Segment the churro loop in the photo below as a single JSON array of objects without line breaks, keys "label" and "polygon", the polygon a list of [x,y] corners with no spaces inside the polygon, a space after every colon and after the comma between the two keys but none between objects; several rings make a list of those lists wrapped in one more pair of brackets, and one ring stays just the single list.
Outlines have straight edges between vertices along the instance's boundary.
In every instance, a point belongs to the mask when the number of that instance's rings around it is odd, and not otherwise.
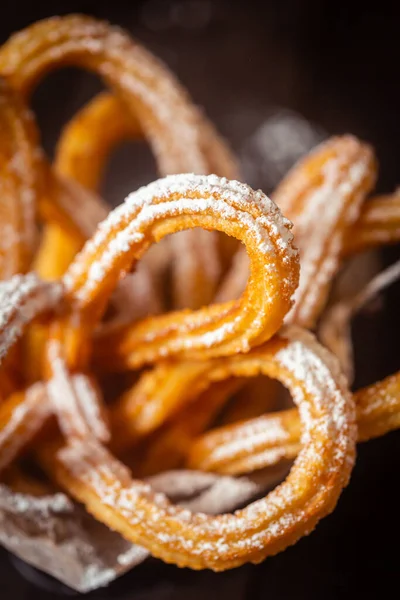
[{"label": "churro loop", "polygon": [[121,273],[130,269],[134,260],[138,260],[152,242],[157,241],[173,232],[193,227],[203,227],[222,231],[240,240],[246,245],[251,261],[252,267],[248,285],[241,299],[220,305],[214,305],[194,312],[184,311],[149,318],[120,333],[105,335],[94,346],[97,360],[103,358],[108,366],[134,367],[170,356],[183,356],[198,359],[246,351],[268,339],[278,330],[287,311],[298,280],[298,254],[293,248],[289,222],[282,216],[275,204],[261,192],[255,192],[246,185],[212,176],[181,175],[168,177],[143,188],[129,196],[123,205],[116,209],[100,227],[93,239],[87,243],[65,275],[66,298],[73,308],[72,315],[66,319],[69,338],[75,349],[82,346],[82,326],[88,334],[93,330]]},{"label": "churro loop", "polygon": [[303,446],[287,479],[266,497],[231,515],[226,514],[215,517],[192,513],[170,504],[163,495],[156,494],[142,482],[132,480],[128,471],[97,443],[73,441],[55,448],[45,448],[41,455],[41,463],[52,478],[85,506],[95,517],[133,542],[144,546],[155,556],[182,566],[220,570],[235,567],[249,561],[256,563],[284,549],[312,530],[320,519],[333,510],[342,489],[347,484],[354,460],[356,431],[354,424],[354,402],[338,369],[336,360],[316,342],[312,336],[299,330],[291,330],[247,354],[213,361],[210,366],[210,377],[214,380],[225,379],[228,373],[243,376],[260,372],[279,379],[290,388],[299,407],[304,431],[302,438]]},{"label": "churro loop", "polygon": [[127,106],[111,93],[103,92],[97,96],[82,108],[64,127],[56,147],[56,169],[65,176],[78,182],[86,188],[95,190],[99,187],[106,163],[113,149],[125,140],[141,138],[143,134],[140,124],[132,111],[128,111]]},{"label": "churro loop", "polygon": [[[273,198],[283,212],[294,224],[295,242],[300,250],[301,269],[300,282],[295,297],[295,304],[287,320],[300,326],[314,327],[328,296],[332,280],[339,268],[346,241],[360,214],[363,202],[375,182],[376,172],[375,158],[371,148],[350,135],[328,139],[295,165],[273,194]],[[218,294],[219,300],[225,300],[229,297],[236,297],[242,288],[247,276],[248,269],[245,258],[240,256],[235,259],[233,268]]]},{"label": "churro loop", "polygon": [[[340,265],[340,257],[346,234],[359,214],[362,201],[374,180],[375,168],[373,153],[369,148],[350,136],[334,138],[323,144],[296,165],[275,192],[274,196],[278,203],[295,222],[295,238],[300,250],[301,265],[300,286],[296,292],[296,304],[286,319],[300,325],[315,326],[325,303],[333,277]],[[134,438],[143,430],[145,420],[148,431],[159,425],[161,415],[168,416],[174,403],[167,400],[167,391],[177,384],[182,388],[186,379],[190,379],[190,366],[181,365],[173,368],[168,376],[164,368],[163,377],[163,394],[147,394],[148,404],[143,403],[144,394],[140,385],[125,394],[117,409],[117,418],[123,420],[124,416],[131,419]],[[233,268],[217,295],[217,300],[226,300],[230,297],[235,297],[243,287],[249,271],[247,256],[241,248],[234,258]],[[153,376],[157,386],[158,372],[157,366],[155,372],[146,376],[149,382]],[[319,219],[318,227],[314,226],[317,215]]]},{"label": "churro loop", "polygon": [[[297,408],[264,415],[258,418],[212,430],[198,438],[189,451],[187,463],[191,468],[234,475],[238,475],[277,464],[281,461],[295,458],[300,450],[302,426]],[[376,438],[400,427],[400,374],[398,373],[375,384],[360,390],[354,394],[358,430],[357,441],[361,442]]]},{"label": "churro loop", "polygon": [[[133,114],[135,121],[139,118],[143,130],[155,150],[163,174],[179,171],[190,171],[195,169],[201,173],[207,171],[207,163],[201,148],[210,144],[210,128],[207,131],[203,142],[202,116],[189,101],[186,93],[172,74],[167,71],[164,66],[120,29],[92,18],[79,15],[56,17],[41,21],[14,35],[0,49],[0,71],[9,78],[15,88],[25,95],[30,93],[39,80],[51,70],[60,66],[73,65],[97,72],[117,94]],[[180,143],[185,138],[185,144]]]},{"label": "churro loop", "polygon": [[[64,129],[58,145],[55,165],[58,171],[89,189],[98,189],[106,161],[114,148],[123,140],[143,137],[140,123],[118,98],[109,93],[102,93],[86,105],[69,123]],[[202,230],[182,232],[170,240],[155,252],[155,248],[145,259],[143,271],[151,276],[153,289],[162,277],[165,269],[172,260],[173,274],[173,304],[175,308],[197,308],[209,303],[212,299],[221,270],[217,240],[214,234]],[[208,123],[203,118],[202,131],[207,142],[202,144],[202,151],[207,162],[207,171],[232,178],[237,177],[238,170],[230,152]],[[147,315],[161,312],[162,300],[159,300],[160,310],[147,311]],[[154,303],[146,302],[148,308],[157,308]],[[176,172],[184,170],[177,163]],[[165,174],[162,169],[162,165],[158,165],[161,175]],[[196,171],[195,167],[189,170]]]},{"label": "churro loop", "polygon": [[[98,73],[124,103],[135,124],[139,121],[143,132],[153,148],[161,175],[185,172],[208,173],[216,172],[230,178],[237,177],[237,168],[233,157],[212,126],[191,102],[186,93],[172,74],[156,59],[121,30],[106,23],[85,16],[73,15],[65,17],[56,17],[39,22],[12,36],[0,50],[0,73],[4,73],[11,81],[14,87],[26,95],[45,74],[58,66],[75,65]],[[182,233],[177,241],[173,239],[171,243],[175,258],[174,271],[176,280],[175,293],[178,307],[190,305],[193,309],[208,303],[212,299],[220,274],[217,236],[199,232]],[[182,258],[182,247],[184,256],[192,256],[188,269]],[[118,103],[111,106],[111,111],[118,107]]]},{"label": "churro loop", "polygon": [[[57,172],[91,190],[98,190],[108,156],[121,141],[130,138],[143,137],[139,122],[134,119],[133,113],[128,111],[124,104],[111,94],[105,92],[97,96],[72,118],[62,131],[57,147],[54,165]],[[147,259],[139,265],[133,276],[120,287],[114,299],[114,305],[118,304],[118,318],[131,322],[148,315],[162,312],[163,304],[157,280],[159,276],[159,269]],[[43,234],[41,265],[45,271],[52,270],[51,265],[55,262],[64,269],[57,275],[61,277],[81,246],[77,247],[73,244],[66,248],[63,232],[54,224],[49,224]],[[58,260],[56,255],[62,255],[63,261]],[[48,251],[53,246],[53,252]],[[164,248],[163,257],[166,253]]]}]

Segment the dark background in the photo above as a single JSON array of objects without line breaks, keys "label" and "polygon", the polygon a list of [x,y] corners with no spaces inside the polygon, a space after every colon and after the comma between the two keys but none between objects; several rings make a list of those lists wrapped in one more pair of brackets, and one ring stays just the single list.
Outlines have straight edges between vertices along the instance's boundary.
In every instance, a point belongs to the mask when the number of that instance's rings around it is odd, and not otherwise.
[{"label": "dark background", "polygon": [[[226,0],[73,2],[39,1],[27,6],[21,0],[12,0],[0,10],[0,43],[11,33],[42,17],[80,11],[123,25],[170,66],[238,152],[248,182],[269,191],[303,147],[326,135],[350,132],[374,144],[380,162],[379,191],[391,191],[399,182],[400,126],[399,41],[400,9],[389,3],[345,3],[316,0],[246,2],[230,2]],[[398,480],[400,469],[400,432],[360,446],[359,455],[350,486],[345,491],[334,514],[322,522],[311,536],[300,541],[296,546],[256,567],[248,566],[223,574],[180,570],[150,561],[104,590],[90,596],[99,599],[215,599],[300,598],[314,599],[382,597],[386,589],[397,589],[400,528],[398,516]],[[400,285],[393,286],[384,296],[384,313],[359,317],[355,323],[357,386],[368,384],[400,368],[398,344]],[[68,71],[52,75],[35,94],[34,102],[46,149],[50,154],[62,124],[101,86],[95,78],[84,73]],[[113,158],[102,190],[112,203],[121,202],[126,192],[156,177],[154,162],[146,146],[125,145]],[[56,599],[61,597],[50,584],[0,551],[0,600]],[[384,252],[383,260],[388,264],[400,254],[396,248]],[[33,577],[38,583],[27,583]]]}]

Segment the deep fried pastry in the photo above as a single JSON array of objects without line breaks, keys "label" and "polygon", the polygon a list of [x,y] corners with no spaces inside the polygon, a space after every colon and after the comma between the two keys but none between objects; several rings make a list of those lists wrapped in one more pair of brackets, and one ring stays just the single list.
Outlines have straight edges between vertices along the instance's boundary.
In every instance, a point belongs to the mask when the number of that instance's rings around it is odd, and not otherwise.
[{"label": "deep fried pastry", "polygon": [[296,418],[294,418],[295,409],[271,413],[241,422],[225,426],[208,432],[195,441],[188,453],[187,464],[190,468],[236,474],[252,471],[276,464],[284,460],[290,460],[295,458],[301,449],[301,424],[296,411]]},{"label": "deep fried pastry", "polygon": [[24,390],[18,391],[10,396],[0,404],[0,473],[9,466],[15,458],[28,449],[32,441],[48,421],[50,416],[56,413],[63,433],[70,439],[82,439],[94,437],[105,442],[109,441],[109,431],[107,425],[107,417],[103,408],[97,387],[93,379],[81,374],[70,375],[62,371],[62,365],[58,364],[55,380],[46,384],[38,382]]},{"label": "deep fried pastry", "polygon": [[[139,118],[143,130],[155,149],[163,173],[175,173],[177,164],[183,170],[192,170],[196,164],[199,172],[206,171],[205,159],[196,137],[202,137],[201,118],[195,107],[188,103],[186,93],[171,74],[154,58],[118,28],[85,16],[74,15],[65,17],[54,17],[37,23],[11,37],[2,47],[0,53],[0,71],[10,79],[14,88],[29,94],[40,78],[50,70],[60,65],[73,64],[99,73],[125,103],[128,110],[134,112],[134,119]],[[209,147],[210,131],[204,145]],[[181,144],[181,137],[185,137],[185,145]]]},{"label": "deep fried pastry", "polygon": [[[183,407],[199,395],[205,387],[204,373],[208,370],[206,361],[190,362],[186,361],[175,364],[162,363],[141,376],[137,384],[123,394],[110,411],[114,442],[114,448],[120,452],[131,445],[140,438],[155,430]],[[187,383],[188,379],[192,383],[189,391]]]},{"label": "deep fried pastry", "polygon": [[17,386],[12,374],[7,367],[7,365],[3,365],[3,369],[0,372],[0,403],[2,402],[16,390]]},{"label": "deep fried pastry", "polygon": [[[139,122],[131,111],[115,96],[109,93],[99,95],[82,110],[68,125],[64,130],[58,146],[56,166],[61,172],[92,190],[98,187],[105,163],[113,148],[125,139],[142,137],[143,133]],[[146,269],[152,274],[153,288],[161,278],[169,262],[173,259],[173,291],[175,308],[198,308],[210,301],[214,293],[216,282],[220,275],[220,262],[218,256],[217,237],[199,229],[198,231],[183,232],[169,241],[173,252],[169,254],[165,242],[159,250],[154,248],[145,258]],[[203,134],[202,151],[207,164],[207,171],[233,178],[238,172],[232,155],[204,118],[201,127]],[[176,172],[183,170],[177,162]],[[165,174],[160,164],[159,168],[160,174]],[[196,165],[191,169],[186,170],[197,171]],[[151,311],[147,314],[157,314]]]},{"label": "deep fried pastry", "polygon": [[[296,165],[275,193],[274,200],[295,224],[295,237],[300,249],[302,273],[289,222],[263,193],[217,175],[237,179],[237,166],[226,146],[169,72],[119,29],[86,17],[74,16],[46,20],[11,38],[0,52],[0,100],[0,200],[0,224],[5,231],[0,246],[0,302],[0,471],[10,485],[26,494],[39,494],[42,488],[23,476],[13,461],[28,452],[54,483],[83,505],[101,523],[157,557],[184,567],[222,570],[261,560],[282,550],[310,532],[322,517],[332,511],[350,476],[355,457],[355,443],[400,427],[400,373],[352,395],[336,358],[309,333],[288,323],[315,328],[324,308],[331,283],[344,258],[363,249],[399,239],[400,193],[363,202],[374,182],[376,169],[373,150],[350,135],[329,140]],[[162,488],[169,500],[141,479],[164,469],[187,467],[209,471],[191,477],[218,478],[209,472],[239,475],[270,467],[286,473],[294,462],[287,479],[266,497],[237,512],[213,517],[174,506],[174,483]],[[40,149],[38,131],[24,101],[42,76],[54,68],[70,64],[95,71],[113,91],[96,97],[65,127],[54,163],[51,167]],[[161,174],[193,172],[164,178],[136,192],[111,214],[96,192],[107,157],[120,140],[144,136],[152,146]],[[397,264],[374,279],[364,291],[324,315],[320,336],[340,357],[349,357],[349,320],[364,302],[399,274]],[[111,373],[139,368],[152,364],[152,372],[127,374],[136,385],[126,391],[127,379],[107,397],[107,385],[97,385]],[[263,415],[272,407],[267,394],[281,383],[291,392],[296,408]],[[117,458],[134,446],[128,461],[139,480]],[[41,219],[44,232],[38,254],[36,221]],[[154,279],[161,273],[162,294],[155,294]],[[240,389],[241,402],[223,406]],[[246,401],[245,381],[253,385],[250,402]],[[181,482],[191,478],[189,471],[178,471]],[[214,294],[233,258],[232,270]],[[27,273],[33,266],[40,276],[14,273]],[[176,312],[153,316],[168,307]],[[154,250],[159,240],[164,240],[158,255]],[[103,390],[110,408],[103,403]]]},{"label": "deep fried pastry", "polygon": [[[287,320],[305,327],[313,328],[325,304],[332,280],[340,265],[340,259],[349,230],[353,227],[359,216],[363,202],[375,182],[376,168],[374,155],[370,147],[350,135],[331,139],[319,146],[295,165],[273,194],[273,198],[283,212],[294,224],[295,241],[300,250],[301,262],[300,284],[296,292],[296,303]],[[232,271],[219,293],[219,298],[225,300],[229,297],[236,297],[247,278],[248,268],[244,257],[236,257]],[[314,225],[318,218],[318,226]]]},{"label": "deep fried pastry", "polygon": [[[191,468],[237,475],[277,464],[284,459],[292,459],[296,457],[301,447],[302,426],[297,408],[289,410],[267,414],[252,420],[212,430],[199,438],[192,446],[188,456],[187,465]],[[375,384],[360,390],[354,394],[356,409],[358,431],[357,438],[359,442],[370,440],[400,427],[400,374],[398,373]]]},{"label": "deep fried pastry", "polygon": [[[114,146],[127,136],[140,135],[139,125],[123,104],[115,99],[112,95],[104,93],[99,95],[71,120],[64,129],[57,146],[54,164],[55,170],[68,180],[77,182],[86,189],[94,190],[98,188],[106,159]],[[118,293],[113,300],[118,313],[118,318],[122,319],[122,305],[127,319],[133,321],[150,314],[156,314],[162,310],[161,299],[157,296],[153,274],[146,265],[141,264],[133,275],[119,287]],[[73,240],[67,241],[63,230],[56,224],[49,224],[44,233],[40,258],[39,271],[56,273],[56,269],[51,267],[52,263],[60,266],[56,276],[61,277],[82,245],[77,246]],[[105,218],[107,214],[99,215],[96,225]]]},{"label": "deep fried pastry", "polygon": [[[255,192],[246,185],[212,176],[181,175],[168,177],[131,194],[123,205],[114,211],[72,264],[65,277],[66,295],[75,311],[69,321],[69,331],[82,338],[82,329],[76,330],[76,310],[80,316],[79,323],[90,332],[97,323],[120,273],[129,269],[133,261],[141,256],[153,240],[157,241],[169,234],[190,227],[206,227],[223,231],[244,242],[251,258],[252,270],[245,293],[238,301],[208,307],[195,312],[186,311],[148,318],[119,333],[103,336],[94,347],[96,358],[106,366],[135,367],[169,356],[183,356],[196,359],[245,351],[271,337],[279,328],[286,313],[291,305],[291,298],[298,282],[298,262],[297,253],[292,246],[289,222],[282,217],[275,204],[260,192]],[[75,338],[74,347],[81,345]]]},{"label": "deep fried pastry", "polygon": [[343,487],[347,484],[354,460],[356,431],[354,424],[354,403],[343,378],[338,371],[336,360],[316,343],[312,336],[299,330],[287,331],[261,348],[252,350],[248,354],[212,361],[212,380],[224,379],[229,374],[248,376],[260,371],[272,377],[277,377],[290,388],[299,407],[304,429],[302,449],[287,479],[265,498],[232,515],[209,517],[202,514],[194,514],[170,504],[163,495],[156,494],[142,482],[133,480],[124,466],[95,441],[74,440],[54,447],[46,445],[40,452],[41,464],[52,478],[76,499],[83,503],[91,514],[128,539],[149,549],[153,555],[182,566],[220,570],[234,567],[250,561],[256,563],[282,550],[310,531],[322,517],[332,511]]},{"label": "deep fried pastry", "polygon": [[[182,410],[152,435],[146,437],[144,441],[133,454],[129,453],[130,464],[136,476],[145,477],[159,472],[182,467],[189,448],[194,440],[212,424],[220,412],[227,399],[243,385],[243,381],[237,377],[224,381],[218,382],[197,397],[194,402],[189,402]],[[120,453],[125,447],[131,447],[133,442],[138,439],[138,431],[132,431],[129,425],[135,423],[135,419],[128,420],[118,429],[113,429],[113,449],[116,448]],[[186,393],[183,397],[188,400]]]},{"label": "deep fried pastry", "polygon": [[3,188],[0,216],[4,232],[0,244],[4,245],[4,249],[0,251],[0,260],[5,259],[4,251],[8,253],[3,268],[8,270],[0,274],[2,279],[28,269],[36,247],[36,213],[39,211],[44,220],[54,220],[73,236],[82,242],[89,236],[93,234],[97,225],[108,213],[106,206],[96,197],[79,186],[54,175],[46,161],[39,145],[39,136],[33,117],[18,94],[11,89],[8,82],[0,77],[0,118],[2,134],[0,144],[0,167],[1,171],[0,184]]},{"label": "deep fried pastry", "polygon": [[[63,177],[76,182],[90,190],[96,190],[98,186],[109,153],[114,146],[131,134],[140,133],[139,124],[135,125],[133,115],[127,115],[127,110],[123,104],[117,102],[111,94],[102,93],[80,111],[66,126],[63,130],[56,148],[55,168]],[[77,240],[66,233],[64,228],[56,223],[49,223],[43,233],[41,247],[36,262],[37,269],[41,276],[47,279],[56,279],[62,276],[75,255],[81,248],[84,240]],[[98,222],[104,219],[107,213],[99,214]],[[91,236],[92,230],[87,237]]]},{"label": "deep fried pastry", "polygon": [[[295,234],[300,250],[302,268],[296,303],[287,319],[298,324],[314,327],[325,303],[333,276],[338,269],[346,232],[352,225],[360,212],[362,201],[372,185],[375,177],[375,166],[373,152],[354,138],[348,136],[341,138],[334,138],[323,144],[296,165],[276,191],[274,196],[278,203],[295,222]],[[240,250],[234,260],[233,269],[217,295],[218,300],[226,300],[230,297],[236,297],[235,288],[243,286],[243,277],[248,275],[248,258]],[[141,428],[141,409],[136,396],[142,397],[141,387],[126,394],[119,408],[119,418],[123,420],[124,408],[133,421],[132,430]],[[153,406],[153,402],[157,402],[159,409],[164,401],[164,411],[169,411],[170,406],[163,394],[153,401],[154,395],[148,394],[149,406]],[[169,383],[179,378],[182,386],[186,376],[190,380],[190,368],[185,375],[184,365],[178,378],[174,368]],[[320,226],[316,228],[314,223],[316,215],[320,215]],[[269,395],[268,386],[264,394]],[[157,372],[153,379],[157,382]],[[146,379],[152,379],[150,373]],[[150,409],[147,414],[153,414]]]},{"label": "deep fried pastry", "polygon": [[[236,165],[233,158],[210,124],[189,100],[186,93],[171,74],[154,58],[118,28],[88,17],[77,16],[55,17],[35,24],[10,38],[0,51],[0,71],[10,79],[14,87],[24,94],[29,93],[44,74],[60,65],[72,64],[97,72],[124,103],[135,122],[140,121],[141,127],[155,153],[161,174],[186,172],[207,173],[223,169],[222,176],[237,177]],[[212,299],[219,274],[218,241],[216,236],[201,231],[181,234],[178,242],[171,241],[175,256],[175,275],[179,283],[175,288],[178,306],[202,306]],[[186,249],[184,255],[193,257],[189,268],[196,266],[195,272],[189,273],[182,258],[182,244]]]},{"label": "deep fried pastry", "polygon": [[107,423],[107,414],[103,405],[101,393],[94,379],[82,372],[71,375],[64,361],[64,354],[58,340],[53,338],[47,344],[47,351],[46,356],[49,366],[47,370],[47,392],[53,410],[57,417],[60,429],[67,439],[89,439],[93,437],[105,442],[109,441],[110,435]]}]

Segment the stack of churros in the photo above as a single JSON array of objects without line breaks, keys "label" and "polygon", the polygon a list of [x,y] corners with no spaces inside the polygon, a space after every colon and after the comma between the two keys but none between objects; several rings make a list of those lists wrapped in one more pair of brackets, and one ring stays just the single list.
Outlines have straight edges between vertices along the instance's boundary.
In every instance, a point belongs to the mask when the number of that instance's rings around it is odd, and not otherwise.
[{"label": "stack of churros", "polygon": [[[352,255],[400,240],[400,194],[372,196],[378,168],[372,147],[349,135],[328,139],[295,165],[270,198],[241,182],[239,168],[232,153],[172,74],[154,57],[120,29],[84,16],[69,16],[40,22],[11,37],[0,50],[0,467],[4,480],[13,482],[13,471],[37,490],[59,489],[84,507],[96,520],[156,557],[179,566],[219,571],[261,561],[293,544],[333,510],[354,466],[357,442],[379,436],[400,426],[400,376],[396,374],[354,394],[350,390],[353,369],[350,324],[355,312],[399,274],[397,265],[382,273],[355,296],[330,303],[331,287]],[[208,472],[235,477],[270,469],[290,463],[288,477],[265,496],[230,514],[208,515],[177,506],[147,483],[149,476],[173,469]],[[83,108],[62,131],[53,165],[45,157],[29,99],[33,89],[50,70],[70,64],[98,73],[109,89]],[[160,179],[132,193],[112,213],[99,195],[99,181],[110,153],[123,139],[145,137],[156,157]],[[289,390],[295,407],[281,406],[278,381]],[[33,463],[39,478],[34,486],[27,468]]]}]

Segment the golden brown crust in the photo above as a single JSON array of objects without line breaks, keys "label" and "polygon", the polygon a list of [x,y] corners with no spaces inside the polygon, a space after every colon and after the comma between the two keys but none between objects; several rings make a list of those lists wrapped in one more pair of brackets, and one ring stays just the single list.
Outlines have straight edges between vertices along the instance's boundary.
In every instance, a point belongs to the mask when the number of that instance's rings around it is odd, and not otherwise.
[{"label": "golden brown crust", "polygon": [[[220,570],[235,567],[249,561],[256,563],[294,543],[299,537],[310,532],[321,518],[333,509],[343,487],[347,484],[354,459],[356,431],[354,424],[354,404],[343,379],[337,369],[337,363],[309,334],[296,330],[289,331],[262,347],[247,354],[213,362],[213,378],[225,378],[227,368],[230,374],[247,375],[256,371],[279,378],[292,389],[294,397],[300,408],[304,427],[303,447],[287,479],[265,498],[232,515],[209,517],[202,514],[195,514],[171,505],[163,496],[155,494],[141,482],[132,480],[128,471],[103,448],[98,443],[72,440],[64,446],[45,448],[40,452],[41,464],[52,478],[78,500],[97,518],[128,539],[149,549],[153,555],[182,566]],[[306,370],[310,360],[318,369]]]},{"label": "golden brown crust", "polygon": [[[124,134],[123,128],[128,124],[128,135],[138,135],[137,122],[155,153],[160,174],[192,172],[205,174],[214,172],[232,178],[238,175],[235,159],[209,122],[191,102],[186,92],[164,65],[118,28],[85,16],[73,15],[65,17],[56,17],[39,22],[12,36],[0,50],[0,71],[8,77],[14,87],[25,95],[29,94],[42,77],[59,66],[73,65],[97,72],[118,98],[107,99],[105,111],[94,102],[82,116],[87,125],[92,119],[99,125],[103,118],[120,111],[120,102],[124,103],[129,121],[118,115],[112,136],[102,134],[94,136],[105,152],[98,149],[95,154],[92,181],[98,179],[98,169],[118,137]],[[174,258],[175,298],[177,307],[196,308],[208,303],[213,297],[220,273],[219,249],[217,235],[199,231],[182,234],[170,243]],[[67,134],[66,144],[61,144],[60,151],[72,158],[61,161],[62,168],[76,168],[72,139],[82,131],[78,122]],[[185,267],[186,261],[182,261],[182,254],[191,257],[189,269]],[[83,173],[80,166],[76,174]],[[85,181],[92,176],[84,175]],[[51,206],[45,206],[51,212]]]},{"label": "golden brown crust", "polygon": [[[93,329],[121,272],[129,270],[133,261],[138,259],[154,240],[159,240],[173,232],[194,227],[215,228],[243,241],[247,248],[252,264],[252,272],[247,289],[240,300],[208,307],[195,312],[183,311],[149,318],[120,333],[103,336],[95,346],[96,360],[110,367],[111,362],[121,367],[135,367],[170,356],[177,356],[198,359],[243,351],[268,339],[278,330],[292,302],[291,298],[298,281],[298,258],[291,242],[290,225],[281,215],[276,206],[262,192],[255,192],[245,185],[212,176],[179,175],[160,180],[130,196],[101,227],[97,235],[86,246],[71,266],[64,279],[67,290],[67,297],[89,331]],[[75,322],[77,317],[73,316],[69,328]]]},{"label": "golden brown crust", "polygon": [[[210,431],[199,438],[192,446],[188,454],[187,466],[194,469],[237,475],[274,465],[283,460],[296,458],[301,446],[301,424],[297,408],[289,410],[267,414],[252,420],[234,424]],[[358,433],[358,441],[365,441],[382,435],[400,427],[400,374],[397,373],[375,384],[360,390],[354,395],[356,406]]]}]

